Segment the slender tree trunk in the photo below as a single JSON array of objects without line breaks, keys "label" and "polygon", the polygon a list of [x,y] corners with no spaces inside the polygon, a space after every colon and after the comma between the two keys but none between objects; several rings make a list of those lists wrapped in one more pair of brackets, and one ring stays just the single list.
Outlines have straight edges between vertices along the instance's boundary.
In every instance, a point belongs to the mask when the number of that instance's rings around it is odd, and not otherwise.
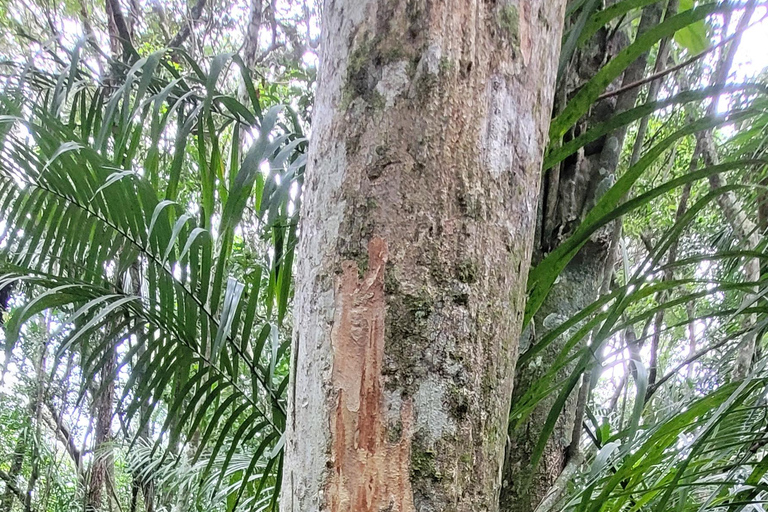
[{"label": "slender tree trunk", "polygon": [[249,19],[245,36],[242,53],[242,57],[245,64],[248,69],[252,69],[255,65],[259,56],[259,51],[260,29],[262,24],[263,10],[263,0],[251,0],[249,15]]},{"label": "slender tree trunk", "polygon": [[[725,216],[744,245],[744,250],[756,250],[760,244],[760,234],[754,222],[747,217],[733,192],[718,195],[718,202]],[[746,377],[750,370],[757,343],[758,334],[757,327],[757,314],[745,315],[743,323],[745,333],[741,341],[732,375],[733,380],[740,380]],[[725,84],[730,73],[736,53],[741,42],[741,36],[749,24],[756,9],[757,0],[749,0],[736,29],[738,34],[722,57],[715,75],[716,84]],[[710,131],[701,134],[697,142],[704,145],[704,159],[708,165],[717,165],[719,156]],[[745,262],[744,269],[746,282],[759,283],[761,274],[760,263],[758,258],[750,258]],[[757,285],[744,297],[744,305],[750,307],[756,302],[759,289]],[[709,178],[711,189],[716,189],[724,185],[719,175],[714,175]],[[715,98],[707,110],[711,116],[716,110],[716,104],[719,98]]]},{"label": "slender tree trunk", "polygon": [[[135,512],[137,506],[139,490],[142,494],[145,512],[154,512],[155,491],[154,484],[151,474],[144,474],[140,469],[132,476],[132,487],[131,512]],[[135,296],[140,297],[142,290],[142,271],[141,264],[137,259],[129,268],[124,285]],[[145,352],[146,337],[150,334],[146,332],[144,321],[138,318],[133,325],[133,333],[141,347],[137,351],[137,359],[141,359]],[[143,425],[137,436],[145,443],[150,443],[150,421],[143,421],[152,412],[149,407],[150,404],[145,402],[140,405],[140,415]],[[134,372],[141,371],[137,368],[133,368]],[[140,379],[145,378],[142,373]]]},{"label": "slender tree trunk", "polygon": [[100,372],[99,386],[94,401],[95,420],[94,439],[94,455],[91,467],[86,498],[86,510],[95,511],[102,511],[103,494],[108,488],[112,477],[114,461],[109,444],[111,440],[111,424],[112,420],[115,383],[116,359],[114,345],[110,345],[107,349],[110,353],[105,362]]},{"label": "slender tree trunk", "polygon": [[565,1],[521,0],[516,2],[397,0],[326,0],[324,16],[321,71],[305,187],[295,312],[296,325],[281,511],[497,511],[499,480],[533,232],[541,161],[551,109]]},{"label": "slender tree trunk", "polygon": [[[761,241],[758,226],[746,213],[738,198],[732,191],[718,195],[717,202],[725,218],[736,236],[742,244],[743,250],[752,251],[757,249]],[[735,364],[731,374],[732,380],[740,380],[746,377],[750,370],[757,343],[758,333],[756,326],[757,322],[757,314],[746,314],[742,323],[745,332],[737,352]],[[736,36],[727,48],[723,50],[713,76],[713,85],[725,85],[729,76],[735,56],[741,41],[741,36],[749,24],[756,8],[757,0],[749,0],[736,28]],[[696,133],[697,146],[696,151],[700,153],[706,166],[719,165],[719,156],[711,129]],[[746,282],[757,283],[760,279],[761,272],[759,259],[749,257],[744,264],[744,274]],[[750,308],[757,299],[758,288],[756,287],[744,295],[743,305]],[[712,175],[709,179],[710,189],[716,190],[726,185],[721,175]],[[710,116],[715,116],[719,97],[715,97],[706,112]],[[730,12],[724,25],[727,29],[730,19]],[[685,77],[681,77],[683,85],[688,88]],[[726,37],[725,30],[722,37]]]},{"label": "slender tree trunk", "polygon": [[[539,401],[531,415],[525,421],[511,424],[502,485],[500,509],[505,512],[532,512],[548,495],[567,465],[569,452],[579,453],[571,446],[579,441],[580,428],[574,426],[580,419],[576,392],[569,399],[542,454],[538,466],[532,469],[530,462],[548,416],[556,398],[555,394]],[[603,193],[613,184],[627,129],[622,127],[586,147],[573,158],[565,161],[552,176],[545,176],[543,185],[546,192],[541,199],[542,218],[540,222],[534,256],[535,261],[567,239]],[[609,276],[612,271],[615,240],[620,232],[619,226],[609,225],[597,232],[564,270],[534,318],[532,328],[521,342],[522,347],[534,346],[549,332],[596,300],[608,266]],[[619,31],[611,38],[605,28],[577,55],[562,85],[566,90],[557,97],[564,98],[596,73],[602,65],[627,45],[628,37]],[[514,386],[513,403],[518,403],[536,381],[549,371],[568,338],[567,333],[550,343],[533,362],[518,369]],[[607,121],[611,116],[634,107],[639,90],[634,88],[600,102],[592,110],[592,114],[579,124],[581,134],[595,124]],[[638,29],[639,35],[658,24],[662,11],[661,4],[651,4],[644,9]],[[617,87],[633,83],[643,77],[647,63],[647,53],[628,67]],[[564,380],[573,369],[567,366],[557,376]]]},{"label": "slender tree trunk", "polygon": [[11,512],[15,498],[18,497],[21,499],[18,488],[15,485],[21,472],[25,454],[27,449],[28,432],[25,428],[20,434],[15,445],[11,462],[10,467],[7,474],[9,479],[6,483],[6,490],[0,503],[0,511],[5,512]]}]

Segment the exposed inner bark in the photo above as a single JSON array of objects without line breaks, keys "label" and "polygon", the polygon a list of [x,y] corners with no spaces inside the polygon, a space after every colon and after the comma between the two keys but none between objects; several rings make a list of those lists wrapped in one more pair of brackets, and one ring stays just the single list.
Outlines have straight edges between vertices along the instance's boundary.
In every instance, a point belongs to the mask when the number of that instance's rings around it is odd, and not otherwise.
[{"label": "exposed inner bark", "polygon": [[399,439],[388,440],[388,430],[385,424],[382,367],[384,352],[384,324],[385,316],[384,273],[388,255],[386,241],[374,236],[369,244],[368,270],[362,280],[358,279],[357,263],[353,261],[344,262],[337,295],[336,317],[331,335],[334,353],[333,375],[332,380],[337,399],[331,422],[333,472],[328,484],[331,511],[338,512],[351,510],[362,511],[395,510],[409,512],[414,510],[409,475],[413,413],[411,400],[404,401],[400,413],[401,428]]}]

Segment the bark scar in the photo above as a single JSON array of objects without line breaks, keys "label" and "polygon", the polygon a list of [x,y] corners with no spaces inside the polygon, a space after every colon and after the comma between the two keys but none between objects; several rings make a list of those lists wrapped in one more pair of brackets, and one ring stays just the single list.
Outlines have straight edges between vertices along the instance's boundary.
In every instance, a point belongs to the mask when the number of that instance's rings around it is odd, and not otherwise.
[{"label": "bark scar", "polygon": [[400,414],[402,428],[400,439],[394,442],[388,440],[381,370],[384,352],[386,304],[384,290],[384,271],[388,255],[386,241],[376,236],[370,240],[368,247],[369,267],[363,278],[359,280],[357,262],[344,261],[337,289],[334,327],[331,334],[334,354],[332,377],[335,404],[330,418],[332,468],[327,487],[330,512],[354,511],[359,512],[414,512],[414,507],[410,479],[410,467],[413,409],[410,400],[404,401]]}]

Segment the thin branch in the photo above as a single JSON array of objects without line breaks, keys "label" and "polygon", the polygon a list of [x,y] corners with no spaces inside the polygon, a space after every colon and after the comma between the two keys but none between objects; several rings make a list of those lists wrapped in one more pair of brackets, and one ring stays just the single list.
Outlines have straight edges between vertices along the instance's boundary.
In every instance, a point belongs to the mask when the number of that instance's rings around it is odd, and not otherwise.
[{"label": "thin branch", "polygon": [[768,17],[768,13],[754,23],[746,27],[735,32],[735,33],[700,53],[686,60],[681,63],[671,67],[648,76],[642,79],[605,93],[598,97],[596,102],[622,93],[627,90],[639,87],[647,83],[661,78],[669,74],[679,70],[697,61],[703,57],[736,38],[741,36],[743,32],[761,23]]},{"label": "thin branch", "polygon": [[[734,232],[750,250],[755,250],[760,245],[760,238],[757,233],[757,227],[747,216],[738,199],[732,191],[718,196],[718,203]],[[726,53],[722,55],[714,76],[714,85],[722,85],[726,83],[741,41],[742,34],[748,27],[757,5],[757,0],[749,0],[733,36],[733,42]],[[738,353],[735,366],[732,371],[732,379],[742,380],[748,373],[755,350],[757,334],[754,330],[747,328]],[[719,156],[710,130],[697,134],[697,147],[701,147],[705,162],[709,165],[718,165]],[[750,259],[745,263],[744,270],[748,281],[757,282],[760,277],[760,265],[758,259]],[[714,191],[723,186],[723,180],[716,174],[709,177],[710,188]],[[715,115],[719,97],[714,97],[708,108],[708,115]],[[754,325],[758,319],[754,314],[745,318],[745,323]],[[756,290],[745,296],[745,304],[753,299]],[[723,30],[728,28],[727,22]],[[761,20],[767,17],[768,12]]]},{"label": "thin branch", "polygon": [[646,396],[646,401],[668,380],[677,374],[678,371],[688,365],[694,362],[711,351],[721,347],[732,341],[732,337],[727,337],[727,338],[713,345],[699,351],[687,358],[665,375],[659,379],[653,386],[649,386]]},{"label": "thin branch", "polygon": [[46,416],[44,418],[51,428],[54,430],[65,446],[67,452],[75,465],[78,474],[82,473],[82,455],[80,451],[75,445],[74,438],[70,431],[63,423],[61,419],[61,415],[57,413],[48,399],[44,399],[44,403],[50,414],[50,418]]},{"label": "thin branch", "polygon": [[[651,349],[648,379],[648,384],[650,388],[655,384],[658,370],[658,353],[660,346],[661,330],[664,319],[665,309],[660,309],[657,313],[654,320],[654,329],[651,341]],[[672,243],[668,254],[667,265],[668,269],[664,271],[663,282],[671,281],[675,277],[672,268],[677,258],[677,254],[680,240],[680,235]],[[690,197],[691,189],[691,184],[689,181],[683,188],[676,213],[675,218],[675,224],[679,223],[687,211],[687,204]],[[666,301],[669,294],[668,290],[663,290],[657,297],[657,302],[662,303]],[[690,163],[691,172],[695,169],[698,161],[699,154],[695,151]]]}]

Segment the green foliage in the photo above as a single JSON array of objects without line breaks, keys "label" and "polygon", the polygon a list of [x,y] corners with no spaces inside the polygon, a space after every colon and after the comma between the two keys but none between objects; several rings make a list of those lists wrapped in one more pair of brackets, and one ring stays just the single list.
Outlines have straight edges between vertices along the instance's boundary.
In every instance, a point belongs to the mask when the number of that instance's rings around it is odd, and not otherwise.
[{"label": "green foliage", "polygon": [[[666,84],[664,100],[652,100],[584,130],[571,128],[596,105],[605,90],[641,52],[670,36],[690,53],[699,54],[709,46],[706,24],[711,16],[735,8],[728,3],[693,6],[681,1],[680,12],[638,38],[570,97],[552,124],[550,146],[545,159],[545,172],[565,161],[581,158],[594,142],[625,126],[633,137],[633,122],[646,118],[651,137],[643,142],[640,161],[630,161],[628,151],[618,168],[616,184],[585,214],[572,236],[563,241],[530,271],[525,321],[529,329],[545,329],[536,344],[521,353],[517,368],[540,364],[555,340],[560,353],[514,403],[510,415],[510,432],[518,428],[549,394],[556,397],[533,452],[532,468],[538,464],[571,403],[584,375],[592,375],[593,398],[587,404],[582,445],[592,466],[579,472],[553,510],[605,511],[634,510],[749,510],[749,504],[765,503],[765,402],[765,351],[760,342],[748,377],[733,383],[730,371],[737,353],[752,332],[760,338],[766,327],[765,273],[756,284],[744,279],[744,262],[756,257],[766,269],[765,241],[754,249],[739,238],[719,207],[724,196],[753,220],[765,201],[766,90],[764,80],[714,87],[701,86],[690,90]],[[607,292],[579,313],[555,326],[534,324],[533,317],[562,273],[586,243],[592,243],[617,222],[622,222],[621,249],[624,262]],[[623,1],[593,13],[580,31],[580,46],[606,24],[652,2]],[[697,135],[713,129],[723,161],[706,165],[698,162]],[[729,111],[709,117],[697,113],[706,110],[707,99],[734,96]],[[648,372],[649,339],[659,335],[658,376],[651,382]],[[687,208],[679,213],[682,190],[690,192]],[[710,179],[722,176],[726,185],[712,189]]]},{"label": "green foliage", "polygon": [[[17,282],[35,293],[13,311],[6,326],[5,349],[8,361],[31,318],[52,308],[66,312],[55,354],[59,359],[74,350],[80,357],[83,382],[94,377],[117,350],[120,366],[131,370],[118,393],[126,424],[136,437],[150,423],[162,425],[152,453],[165,453],[161,461],[188,459],[199,476],[202,509],[229,501],[229,509],[266,498],[266,507],[273,508],[282,458],[280,447],[285,420],[288,338],[279,328],[289,311],[291,273],[306,142],[295,117],[277,105],[262,112],[256,94],[250,107],[218,91],[219,76],[231,58],[215,57],[207,74],[198,68],[180,76],[161,51],[137,61],[116,84],[100,85],[78,66],[77,51],[69,67],[53,74],[26,68],[5,92],[0,124],[3,137],[3,158],[0,167],[0,199],[6,228],[2,236],[1,283]],[[241,157],[240,146],[243,136],[254,140]],[[237,458],[242,468],[232,473],[231,462]]]},{"label": "green foliage", "polygon": [[[709,38],[707,32],[707,27],[704,21],[702,20],[683,28],[675,34],[674,39],[680,46],[686,49],[689,54],[696,55],[706,50],[709,44]],[[693,10],[694,4],[693,0],[681,0],[678,7],[679,11]]]}]

